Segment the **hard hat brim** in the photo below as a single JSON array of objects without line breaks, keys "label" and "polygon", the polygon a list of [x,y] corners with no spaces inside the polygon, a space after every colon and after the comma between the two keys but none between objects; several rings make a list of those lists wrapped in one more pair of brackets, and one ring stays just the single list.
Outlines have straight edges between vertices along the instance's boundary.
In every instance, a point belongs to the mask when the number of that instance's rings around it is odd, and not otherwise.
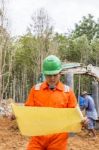
[{"label": "hard hat brim", "polygon": [[46,75],[54,75],[60,73],[62,69],[58,70],[52,71],[45,71],[43,72],[45,76]]}]

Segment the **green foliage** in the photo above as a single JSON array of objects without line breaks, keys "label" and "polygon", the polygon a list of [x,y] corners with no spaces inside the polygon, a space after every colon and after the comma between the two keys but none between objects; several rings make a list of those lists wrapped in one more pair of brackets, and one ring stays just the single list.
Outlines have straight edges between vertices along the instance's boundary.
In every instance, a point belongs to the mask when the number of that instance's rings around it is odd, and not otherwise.
[{"label": "green foliage", "polygon": [[90,58],[93,65],[99,66],[99,38],[96,38],[92,40],[91,43],[92,50]]},{"label": "green foliage", "polygon": [[90,49],[91,49],[86,35],[84,35],[80,37],[73,40],[74,48],[75,56],[74,54],[75,58],[75,62],[77,60],[81,63],[85,63],[83,64],[87,65],[90,53]]},{"label": "green foliage", "polygon": [[69,40],[66,36],[58,34],[56,34],[54,38],[54,41],[56,41],[57,48],[59,57],[60,57],[62,61],[66,61],[67,57],[66,59],[68,48],[68,44]]},{"label": "green foliage", "polygon": [[58,46],[58,53],[61,58],[61,60],[65,61],[68,60],[66,61],[78,62],[87,64],[89,57],[91,48],[90,46],[86,35],[84,35],[74,39],[75,38],[71,38],[61,35],[57,35],[55,38],[56,42],[57,40]]},{"label": "green foliage", "polygon": [[[37,71],[38,66],[37,61],[38,55],[37,42],[36,38],[35,38],[31,35],[26,35],[22,37],[17,41],[18,42],[14,44],[17,45],[18,45],[16,49],[15,57],[14,68],[14,72],[16,72],[16,76],[18,75],[17,72],[22,72],[23,70],[27,70],[26,71],[28,75],[32,74],[32,76],[34,76],[36,69]],[[36,78],[35,76],[34,78]]]},{"label": "green foliage", "polygon": [[[82,91],[89,91],[87,92],[92,93],[92,81],[94,81],[94,78],[90,76],[86,75],[75,75],[74,78],[74,88],[76,95],[82,94],[81,93]],[[79,86],[79,84],[80,84],[80,85]],[[80,92],[80,93],[79,93],[79,92]]]},{"label": "green foliage", "polygon": [[32,65],[32,67],[37,65],[36,60],[36,58],[38,54],[36,43],[37,42],[35,38],[31,36],[27,35],[25,36],[20,39],[19,40],[17,44],[18,44],[18,48],[17,49],[15,59],[16,57],[16,62],[15,64],[19,63],[17,64],[20,65],[18,64],[22,65],[22,67],[26,67],[27,65],[29,69]]},{"label": "green foliage", "polygon": [[90,14],[89,13],[87,17],[85,16],[83,16],[82,20],[77,24],[75,24],[75,30],[72,32],[72,36],[75,38],[81,36],[85,34],[90,42],[94,37],[99,37],[99,23],[95,21],[93,16]]}]

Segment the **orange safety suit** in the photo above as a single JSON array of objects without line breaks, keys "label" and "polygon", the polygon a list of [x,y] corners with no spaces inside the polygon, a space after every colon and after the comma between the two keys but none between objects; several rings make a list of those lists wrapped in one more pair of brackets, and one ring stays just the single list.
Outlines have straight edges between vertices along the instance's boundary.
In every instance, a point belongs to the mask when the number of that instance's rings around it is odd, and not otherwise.
[{"label": "orange safety suit", "polygon": [[[26,106],[30,106],[47,107],[64,108],[72,108],[76,106],[77,102],[74,92],[67,86],[60,82],[57,84],[55,89],[53,90],[49,89],[48,85],[47,85],[46,81],[40,84],[35,85],[31,90],[29,94],[28,98],[25,104]],[[27,150],[66,150],[67,145],[67,141],[68,135],[67,133],[60,133],[51,135],[43,136],[35,136],[31,138],[27,148]]]}]

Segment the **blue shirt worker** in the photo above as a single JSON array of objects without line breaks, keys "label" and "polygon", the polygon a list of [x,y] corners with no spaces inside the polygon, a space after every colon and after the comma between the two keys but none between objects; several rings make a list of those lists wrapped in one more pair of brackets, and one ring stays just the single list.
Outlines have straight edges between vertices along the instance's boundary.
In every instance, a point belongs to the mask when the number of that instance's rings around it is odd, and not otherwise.
[{"label": "blue shirt worker", "polygon": [[82,95],[81,93],[82,97],[84,97],[84,100],[85,98],[83,109],[84,107],[86,111],[86,115],[89,121],[88,122],[88,129],[90,135],[91,133],[94,138],[96,137],[95,124],[95,123],[98,118],[97,112],[96,111],[95,104],[93,98],[89,95],[88,94],[85,90],[83,93],[82,91]]},{"label": "blue shirt worker", "polygon": [[80,96],[78,97],[80,109],[83,110],[84,109],[85,99],[83,96]]}]

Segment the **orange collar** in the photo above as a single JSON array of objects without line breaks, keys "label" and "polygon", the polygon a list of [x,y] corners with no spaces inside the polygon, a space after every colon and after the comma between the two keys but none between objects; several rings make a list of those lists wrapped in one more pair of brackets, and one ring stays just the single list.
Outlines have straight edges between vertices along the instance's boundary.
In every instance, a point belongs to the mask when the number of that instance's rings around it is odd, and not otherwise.
[{"label": "orange collar", "polygon": [[[63,83],[59,81],[57,85],[56,84],[56,89],[62,91],[64,91],[64,84]],[[42,89],[48,89],[48,85],[46,81],[42,83],[41,88]]]}]

